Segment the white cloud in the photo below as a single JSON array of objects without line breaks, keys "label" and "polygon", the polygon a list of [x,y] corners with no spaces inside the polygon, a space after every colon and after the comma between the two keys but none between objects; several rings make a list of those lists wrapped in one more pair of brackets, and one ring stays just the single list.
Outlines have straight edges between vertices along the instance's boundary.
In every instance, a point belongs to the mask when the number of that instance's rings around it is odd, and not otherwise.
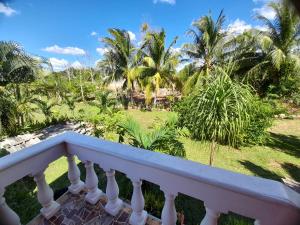
[{"label": "white cloud", "polygon": [[76,69],[80,69],[84,68],[84,64],[83,66],[79,61],[76,61],[72,63],[71,66],[71,67]]},{"label": "white cloud", "polygon": [[93,31],[89,34],[92,36],[96,36],[97,34],[97,32]]},{"label": "white cloud", "polygon": [[136,40],[136,36],[132,31],[128,31],[129,36],[131,40],[131,41],[135,41]]},{"label": "white cloud", "polygon": [[238,35],[243,33],[245,31],[252,29],[252,26],[251,25],[246,23],[245,21],[238,19],[236,19],[233,23],[229,24],[227,28],[227,32],[234,35]]},{"label": "white cloud", "polygon": [[275,18],[276,14],[274,10],[267,5],[265,5],[260,8],[254,8],[253,11],[255,14],[264,16],[265,17],[271,20],[273,20]]},{"label": "white cloud", "polygon": [[153,0],[153,1],[154,4],[159,3],[165,3],[173,5],[176,4],[176,0]]},{"label": "white cloud", "polygon": [[49,58],[49,60],[52,66],[54,71],[61,71],[66,69],[69,68],[81,69],[85,66],[78,61],[75,61],[72,63],[65,59],[60,59],[52,57],[53,58]]},{"label": "white cloud", "polygon": [[176,54],[179,53],[181,53],[181,48],[179,47],[171,47],[171,51]]},{"label": "white cloud", "polygon": [[64,59],[50,58],[49,59],[49,60],[52,66],[54,71],[60,71],[66,69],[68,67],[69,63],[68,61]]},{"label": "white cloud", "polygon": [[268,27],[264,25],[258,25],[254,27],[256,29],[262,31],[268,31]]},{"label": "white cloud", "polygon": [[183,69],[183,68],[189,64],[191,63],[189,62],[182,62],[178,64],[176,70],[178,72]]},{"label": "white cloud", "polygon": [[6,16],[11,16],[17,13],[18,12],[7,5],[4,5],[6,4],[0,2],[0,13],[2,13]]},{"label": "white cloud", "polygon": [[47,47],[43,49],[44,51],[58,54],[73,55],[85,55],[86,53],[83,49],[76,47],[61,47],[57,45],[52,45],[54,46]]},{"label": "white cloud", "polygon": [[101,55],[103,55],[107,52],[108,52],[109,49],[107,48],[102,48],[100,47],[95,50]]}]

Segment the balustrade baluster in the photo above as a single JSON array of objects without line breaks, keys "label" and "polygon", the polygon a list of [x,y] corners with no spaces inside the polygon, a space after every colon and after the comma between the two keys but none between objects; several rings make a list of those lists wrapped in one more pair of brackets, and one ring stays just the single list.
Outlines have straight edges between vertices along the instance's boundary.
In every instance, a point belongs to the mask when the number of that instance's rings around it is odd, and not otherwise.
[{"label": "balustrade baluster", "polygon": [[68,166],[68,177],[70,181],[71,184],[68,188],[69,191],[73,194],[77,194],[84,189],[85,184],[80,179],[80,171],[75,161],[75,159],[73,155],[69,155],[67,156]]},{"label": "balustrade baluster", "polygon": [[5,200],[4,195],[5,190],[4,189],[0,189],[0,216],[1,224],[10,225],[21,225],[19,216],[8,206]]},{"label": "balustrade baluster", "polygon": [[51,218],[54,214],[58,212],[60,208],[60,204],[54,201],[53,196],[53,191],[50,187],[46,182],[45,178],[44,171],[42,171],[34,175],[34,179],[37,185],[38,191],[37,195],[39,203],[44,207],[41,210],[42,215],[47,219]]},{"label": "balustrade baluster", "polygon": [[206,212],[205,216],[200,225],[217,225],[219,216],[220,216],[220,213],[214,210],[210,209],[206,207]]},{"label": "balustrade baluster", "polygon": [[108,200],[107,205],[106,203],[105,209],[108,213],[114,216],[118,214],[118,213],[121,209],[123,205],[123,201],[118,197],[119,193],[119,188],[117,183],[115,179],[115,171],[113,170],[107,170],[106,172],[107,182],[106,193]]},{"label": "balustrade baluster", "polygon": [[165,191],[164,193],[165,195],[165,201],[164,206],[162,212],[162,225],[176,225],[177,217],[177,215],[175,205],[175,199],[176,195],[171,193],[169,193]]},{"label": "balustrade baluster", "polygon": [[255,220],[254,225],[261,225],[261,222],[259,220]]},{"label": "balustrade baluster", "polygon": [[88,160],[85,164],[86,172],[86,178],[85,185],[88,190],[88,192],[86,196],[85,195],[85,200],[91,204],[96,204],[99,200],[103,193],[98,187],[98,178],[95,172],[93,163],[89,161]]},{"label": "balustrade baluster", "polygon": [[144,209],[144,204],[145,206],[142,190],[141,188],[142,182],[140,179],[131,179],[133,186],[133,192],[131,202],[131,206],[133,210],[129,220],[129,223],[132,225],[143,225],[146,223],[147,217],[147,213]]}]

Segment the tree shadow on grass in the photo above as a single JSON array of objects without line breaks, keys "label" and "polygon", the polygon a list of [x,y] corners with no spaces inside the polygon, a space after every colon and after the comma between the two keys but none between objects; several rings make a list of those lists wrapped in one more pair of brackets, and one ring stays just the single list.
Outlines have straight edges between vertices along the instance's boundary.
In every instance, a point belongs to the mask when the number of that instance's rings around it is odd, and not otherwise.
[{"label": "tree shadow on grass", "polygon": [[285,168],[285,171],[289,174],[291,178],[298,182],[300,182],[300,166],[294,165],[296,164],[289,163],[285,163],[281,165],[284,170]]},{"label": "tree shadow on grass", "polygon": [[270,139],[266,144],[266,146],[286,153],[295,157],[300,158],[300,141],[299,137],[292,135],[286,135],[274,133],[270,132]]},{"label": "tree shadow on grass", "polygon": [[247,169],[257,176],[269,179],[278,180],[276,181],[281,181],[281,179],[282,177],[275,173],[262,167],[255,164],[247,160],[239,161],[239,163],[245,167]]}]

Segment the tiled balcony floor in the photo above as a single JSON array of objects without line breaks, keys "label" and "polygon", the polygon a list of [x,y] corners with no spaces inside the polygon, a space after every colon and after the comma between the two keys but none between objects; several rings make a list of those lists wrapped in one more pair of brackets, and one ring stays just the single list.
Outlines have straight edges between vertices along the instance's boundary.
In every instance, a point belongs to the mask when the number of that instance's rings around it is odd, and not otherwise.
[{"label": "tiled balcony floor", "polygon": [[[26,225],[128,225],[129,217],[131,213],[131,209],[127,206],[126,206],[120,211],[118,215],[114,217],[105,212],[104,207],[106,203],[106,198],[107,197],[103,196],[96,205],[92,205],[84,201],[85,192],[82,192],[78,195],[74,195],[68,192],[57,200],[61,205],[60,211],[54,216],[48,220],[39,215],[29,223]],[[148,216],[146,225],[160,225],[160,221],[152,216]]]}]

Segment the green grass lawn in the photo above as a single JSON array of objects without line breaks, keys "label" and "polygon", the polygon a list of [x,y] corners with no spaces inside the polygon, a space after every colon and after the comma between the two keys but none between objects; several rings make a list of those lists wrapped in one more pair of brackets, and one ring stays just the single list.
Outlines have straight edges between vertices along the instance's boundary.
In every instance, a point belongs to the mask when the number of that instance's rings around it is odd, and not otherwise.
[{"label": "green grass lawn", "polygon": [[[300,120],[278,120],[270,130],[271,134],[271,139],[266,146],[243,147],[240,149],[235,149],[224,146],[220,146],[216,155],[214,166],[230,170],[235,172],[277,180],[279,180],[283,177],[290,177],[300,182]],[[5,195],[9,204],[20,216],[24,225],[37,214],[40,207],[36,198],[36,186],[31,178],[25,178],[7,188]],[[63,193],[68,185],[67,172],[67,163],[65,158],[63,158],[51,163],[46,171],[46,179],[58,196]],[[186,224],[199,224],[204,215],[203,203],[187,196],[179,195],[176,200],[176,210],[185,214]],[[187,138],[181,138],[185,148],[187,159],[206,164],[208,164],[209,156],[209,143],[198,142]],[[137,110],[129,110],[124,113],[139,121],[143,127],[150,130],[153,123],[162,122],[171,116],[171,112],[161,111],[144,112]],[[159,217],[163,203],[163,195],[158,187],[146,183],[146,188],[144,191],[146,206],[147,210],[154,215]],[[131,193],[131,185],[127,178],[122,174],[118,174],[117,179],[120,189],[120,196],[126,199],[130,199]],[[253,224],[251,220],[240,219],[236,216],[222,215],[221,224],[225,225],[234,225]],[[85,109],[85,116],[96,115],[98,111],[95,107],[78,104],[74,114],[78,114],[80,108]],[[105,191],[105,180],[104,173],[99,169],[97,169],[101,188]],[[70,115],[71,112],[66,108],[61,108],[60,113]],[[82,178],[84,180],[84,169],[81,164]],[[149,194],[149,187],[151,191]]]}]

